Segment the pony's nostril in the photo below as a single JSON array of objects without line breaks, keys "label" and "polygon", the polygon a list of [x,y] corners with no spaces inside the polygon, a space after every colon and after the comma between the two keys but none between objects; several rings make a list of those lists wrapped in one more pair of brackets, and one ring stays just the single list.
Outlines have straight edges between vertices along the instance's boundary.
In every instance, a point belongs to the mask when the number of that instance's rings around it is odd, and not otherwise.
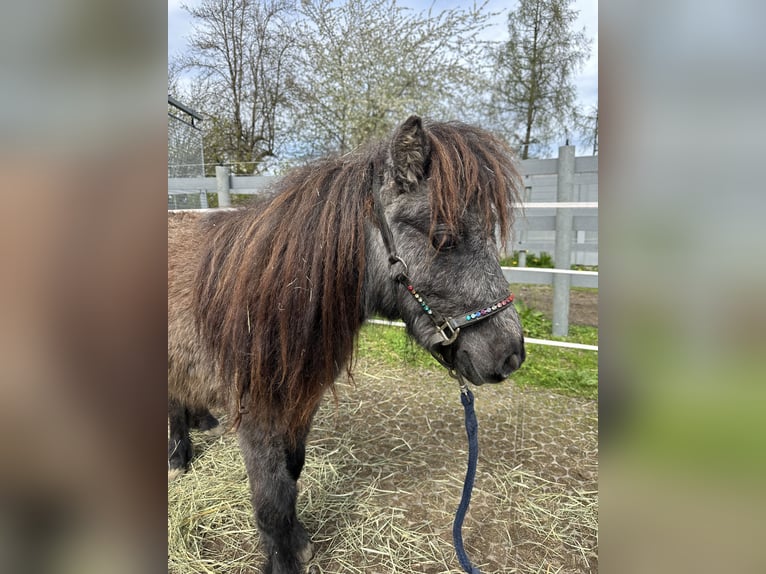
[{"label": "pony's nostril", "polygon": [[506,378],[520,367],[523,361],[523,357],[518,354],[514,352],[507,357],[502,364],[497,374],[501,380]]}]

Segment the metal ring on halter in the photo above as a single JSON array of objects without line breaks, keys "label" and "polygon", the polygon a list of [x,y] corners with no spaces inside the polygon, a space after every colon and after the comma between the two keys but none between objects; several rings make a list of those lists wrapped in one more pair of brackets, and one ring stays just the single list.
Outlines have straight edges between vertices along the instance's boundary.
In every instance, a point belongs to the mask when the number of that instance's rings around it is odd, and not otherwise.
[{"label": "metal ring on halter", "polygon": [[449,368],[449,375],[456,379],[458,381],[461,394],[466,395],[468,394],[468,388],[466,383],[462,375],[454,368]]},{"label": "metal ring on halter", "polygon": [[397,255],[393,254],[389,256],[389,264],[392,266],[397,263],[400,263],[404,268],[404,274],[407,275],[408,273],[408,267],[406,263]]}]

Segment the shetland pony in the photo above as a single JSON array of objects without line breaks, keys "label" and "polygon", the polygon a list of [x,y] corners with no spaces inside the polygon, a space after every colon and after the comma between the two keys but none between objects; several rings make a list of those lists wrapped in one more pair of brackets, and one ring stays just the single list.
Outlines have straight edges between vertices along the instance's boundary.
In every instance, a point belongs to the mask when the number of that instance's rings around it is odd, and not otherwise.
[{"label": "shetland pony", "polygon": [[[373,314],[405,321],[409,335],[459,376],[475,384],[503,381],[525,358],[522,329],[500,267],[497,240],[506,243],[521,183],[508,146],[488,132],[459,122],[426,122],[413,115],[385,138],[346,155],[324,158],[289,173],[274,186],[268,197],[245,209],[210,213],[168,213],[168,307],[169,473],[182,471],[192,458],[189,427],[208,429],[219,424],[207,408],[218,404],[228,410],[246,465],[260,539],[266,558],[262,571],[267,574],[301,573],[312,554],[311,538],[296,516],[297,482],[304,464],[306,438],[319,403],[343,369],[349,372],[357,334],[364,321]],[[484,313],[480,322],[468,323]]]}]

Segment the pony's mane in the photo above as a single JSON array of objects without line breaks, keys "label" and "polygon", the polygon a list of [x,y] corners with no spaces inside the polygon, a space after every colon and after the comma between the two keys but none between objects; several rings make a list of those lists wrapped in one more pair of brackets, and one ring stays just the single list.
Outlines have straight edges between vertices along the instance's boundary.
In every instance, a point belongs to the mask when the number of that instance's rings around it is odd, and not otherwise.
[{"label": "pony's mane", "polygon": [[[371,218],[373,174],[383,172],[392,138],[370,144],[354,153],[322,159],[293,171],[278,182],[268,203],[212,218],[205,223],[205,241],[192,304],[202,340],[214,355],[220,379],[233,386],[232,405],[236,421],[239,407],[297,434],[305,431],[325,389],[330,388],[344,365],[349,372],[356,336],[364,318],[363,286],[366,264],[365,221]],[[456,227],[466,207],[475,203],[489,233],[499,224],[503,242],[508,234],[519,181],[507,146],[483,130],[456,123],[426,123],[431,161],[425,166],[431,192],[432,222]]]}]

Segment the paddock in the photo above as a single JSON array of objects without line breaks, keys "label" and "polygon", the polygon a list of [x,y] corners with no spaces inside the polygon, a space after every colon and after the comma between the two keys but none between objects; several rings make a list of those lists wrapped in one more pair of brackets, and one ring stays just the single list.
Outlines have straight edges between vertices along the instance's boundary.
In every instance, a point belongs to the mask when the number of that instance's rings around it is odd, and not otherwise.
[{"label": "paddock", "polygon": [[[309,573],[456,573],[460,571],[452,543],[452,524],[462,487],[468,453],[458,386],[436,362],[412,364],[404,356],[394,360],[360,354],[353,370],[354,382],[339,380],[335,395],[325,396],[308,437],[305,468],[298,483],[297,517],[312,535],[315,554],[307,569]],[[509,380],[499,386],[485,385],[475,391],[481,450],[472,501],[463,530],[466,551],[484,574],[516,572],[597,572],[598,479],[597,401],[567,396]],[[245,467],[234,435],[214,436],[195,433],[196,454],[189,472],[168,486],[168,569],[170,573],[213,572],[217,573],[252,572],[262,561]],[[575,151],[564,146],[568,161],[557,161],[557,203],[525,202],[529,209],[558,210],[527,229],[519,229],[519,262],[532,244],[533,234],[555,232],[557,270],[502,269],[507,281],[553,284],[553,335],[567,337],[570,286],[597,288],[597,272],[570,269],[574,225],[586,225],[577,236],[593,232],[591,220],[573,217],[572,208],[597,209],[597,203],[573,202]],[[219,205],[228,206],[231,178],[222,167],[217,181]],[[527,334],[528,344],[563,346],[563,342],[534,339]],[[597,346],[564,344],[582,352],[597,353]],[[535,187],[534,170],[524,175],[527,192]],[[569,372],[563,362],[554,370],[564,376]],[[594,184],[589,180],[578,184],[580,192]],[[398,329],[375,324],[372,329]]]},{"label": "paddock", "polygon": [[[360,356],[354,370],[355,383],[339,380],[337,402],[328,394],[322,403],[307,443],[307,464],[299,483],[298,516],[312,534],[316,552],[307,572],[314,574],[460,573],[451,540],[451,525],[461,490],[467,454],[462,408],[455,382],[434,362],[432,367],[401,364]],[[474,494],[464,527],[465,548],[482,573],[597,572],[597,457],[597,403],[506,382],[500,385],[485,385],[475,390],[481,452]],[[175,574],[210,572],[220,574],[252,572],[261,560],[244,466],[234,435],[215,436],[195,433],[196,457],[189,472],[168,486],[168,572]]]}]

